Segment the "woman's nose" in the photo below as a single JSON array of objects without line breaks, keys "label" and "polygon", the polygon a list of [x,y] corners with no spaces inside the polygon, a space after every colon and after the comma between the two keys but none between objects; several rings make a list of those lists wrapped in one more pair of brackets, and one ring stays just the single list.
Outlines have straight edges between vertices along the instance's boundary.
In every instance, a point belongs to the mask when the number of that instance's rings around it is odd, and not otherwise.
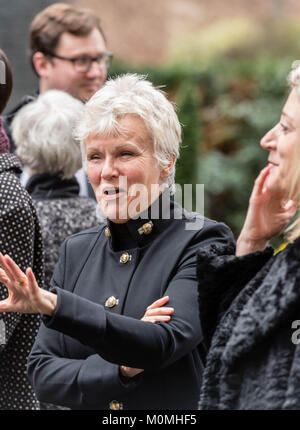
[{"label": "woman's nose", "polygon": [[101,174],[102,178],[107,179],[111,178],[112,177],[116,177],[117,175],[117,171],[114,160],[112,158],[108,157],[109,158],[106,158],[103,164]]},{"label": "woman's nose", "polygon": [[278,123],[277,125],[267,132],[262,139],[261,138],[260,144],[265,150],[269,150],[269,151],[276,148],[277,142],[277,135]]}]

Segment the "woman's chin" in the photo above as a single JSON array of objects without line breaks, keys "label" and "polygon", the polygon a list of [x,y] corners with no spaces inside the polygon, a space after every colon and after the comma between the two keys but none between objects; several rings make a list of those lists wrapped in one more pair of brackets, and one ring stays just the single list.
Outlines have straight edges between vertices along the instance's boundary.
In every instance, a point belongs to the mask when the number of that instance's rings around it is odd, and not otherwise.
[{"label": "woman's chin", "polygon": [[275,194],[277,194],[284,195],[289,193],[284,189],[287,187],[285,187],[281,177],[280,178],[273,176],[275,177],[268,177],[267,182],[266,180],[265,188],[269,191]]},{"label": "woman's chin", "polygon": [[100,207],[103,213],[107,219],[114,223],[120,224],[125,223],[128,221],[128,215],[127,210],[120,211],[117,205],[105,205],[101,204]]}]

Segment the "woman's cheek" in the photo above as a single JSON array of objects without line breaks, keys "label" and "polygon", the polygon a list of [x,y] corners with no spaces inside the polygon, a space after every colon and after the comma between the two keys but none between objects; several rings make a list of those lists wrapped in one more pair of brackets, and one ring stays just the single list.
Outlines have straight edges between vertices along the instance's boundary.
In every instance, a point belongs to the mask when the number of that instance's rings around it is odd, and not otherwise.
[{"label": "woman's cheek", "polygon": [[90,181],[90,182],[94,182],[97,178],[101,177],[101,170],[100,166],[96,166],[98,165],[92,163],[88,163],[87,166],[86,172],[88,177]]},{"label": "woman's cheek", "polygon": [[139,169],[131,163],[127,163],[126,165],[123,165],[123,167],[120,171],[121,176],[125,176],[128,183],[128,185],[129,185],[133,183],[136,183],[137,180],[140,180],[139,173]]}]

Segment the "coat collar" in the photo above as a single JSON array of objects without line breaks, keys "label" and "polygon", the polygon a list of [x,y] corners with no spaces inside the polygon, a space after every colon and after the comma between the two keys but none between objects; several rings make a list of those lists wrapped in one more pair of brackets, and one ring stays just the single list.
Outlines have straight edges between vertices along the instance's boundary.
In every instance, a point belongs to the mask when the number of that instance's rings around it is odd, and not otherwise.
[{"label": "coat collar", "polygon": [[42,200],[78,197],[80,189],[78,182],[75,177],[68,179],[62,179],[57,175],[44,173],[42,174],[36,174],[31,177],[27,183],[26,188],[29,193],[34,200]]},{"label": "coat collar", "polygon": [[108,220],[105,233],[109,240],[112,248],[116,251],[133,248],[140,248],[148,245],[165,229],[174,218],[179,219],[185,215],[181,206],[177,205],[167,189],[150,207],[141,213],[135,219],[131,219],[127,222],[123,224],[117,224]]},{"label": "coat collar", "polygon": [[13,173],[20,174],[22,171],[22,166],[20,161],[17,156],[13,154],[6,153],[4,154],[0,154],[0,173],[10,171]]},{"label": "coat collar", "polygon": [[252,280],[235,300],[227,313],[224,317],[222,322],[231,333],[227,341],[221,358],[228,364],[233,364],[237,359],[246,354],[252,349],[263,343],[265,339],[273,335],[281,325],[286,324],[291,325],[293,319],[295,319],[295,310],[299,309],[300,299],[300,292],[299,288],[300,282],[299,257],[300,242],[300,237],[292,244],[288,245],[286,249],[271,259],[257,275]]}]

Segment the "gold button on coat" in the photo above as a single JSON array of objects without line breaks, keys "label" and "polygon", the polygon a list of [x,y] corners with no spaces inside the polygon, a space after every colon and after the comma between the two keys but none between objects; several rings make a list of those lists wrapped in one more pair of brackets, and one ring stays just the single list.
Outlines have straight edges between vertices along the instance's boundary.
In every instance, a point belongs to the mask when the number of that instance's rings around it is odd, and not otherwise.
[{"label": "gold button on coat", "polygon": [[109,238],[111,235],[110,230],[107,226],[104,231],[106,237]]},{"label": "gold button on coat", "polygon": [[144,224],[143,225],[141,228],[142,232],[147,235],[151,233],[152,231],[152,223],[148,222]]},{"label": "gold button on coat", "polygon": [[116,400],[114,400],[109,403],[109,408],[112,410],[121,410],[122,408],[122,403],[121,403]]},{"label": "gold button on coat", "polygon": [[126,252],[122,254],[120,258],[120,262],[124,264],[128,262],[130,258],[130,254],[129,256],[128,252]]},{"label": "gold button on coat", "polygon": [[116,297],[112,296],[111,296],[106,300],[105,305],[106,306],[110,308],[111,308],[118,304],[118,299]]}]

